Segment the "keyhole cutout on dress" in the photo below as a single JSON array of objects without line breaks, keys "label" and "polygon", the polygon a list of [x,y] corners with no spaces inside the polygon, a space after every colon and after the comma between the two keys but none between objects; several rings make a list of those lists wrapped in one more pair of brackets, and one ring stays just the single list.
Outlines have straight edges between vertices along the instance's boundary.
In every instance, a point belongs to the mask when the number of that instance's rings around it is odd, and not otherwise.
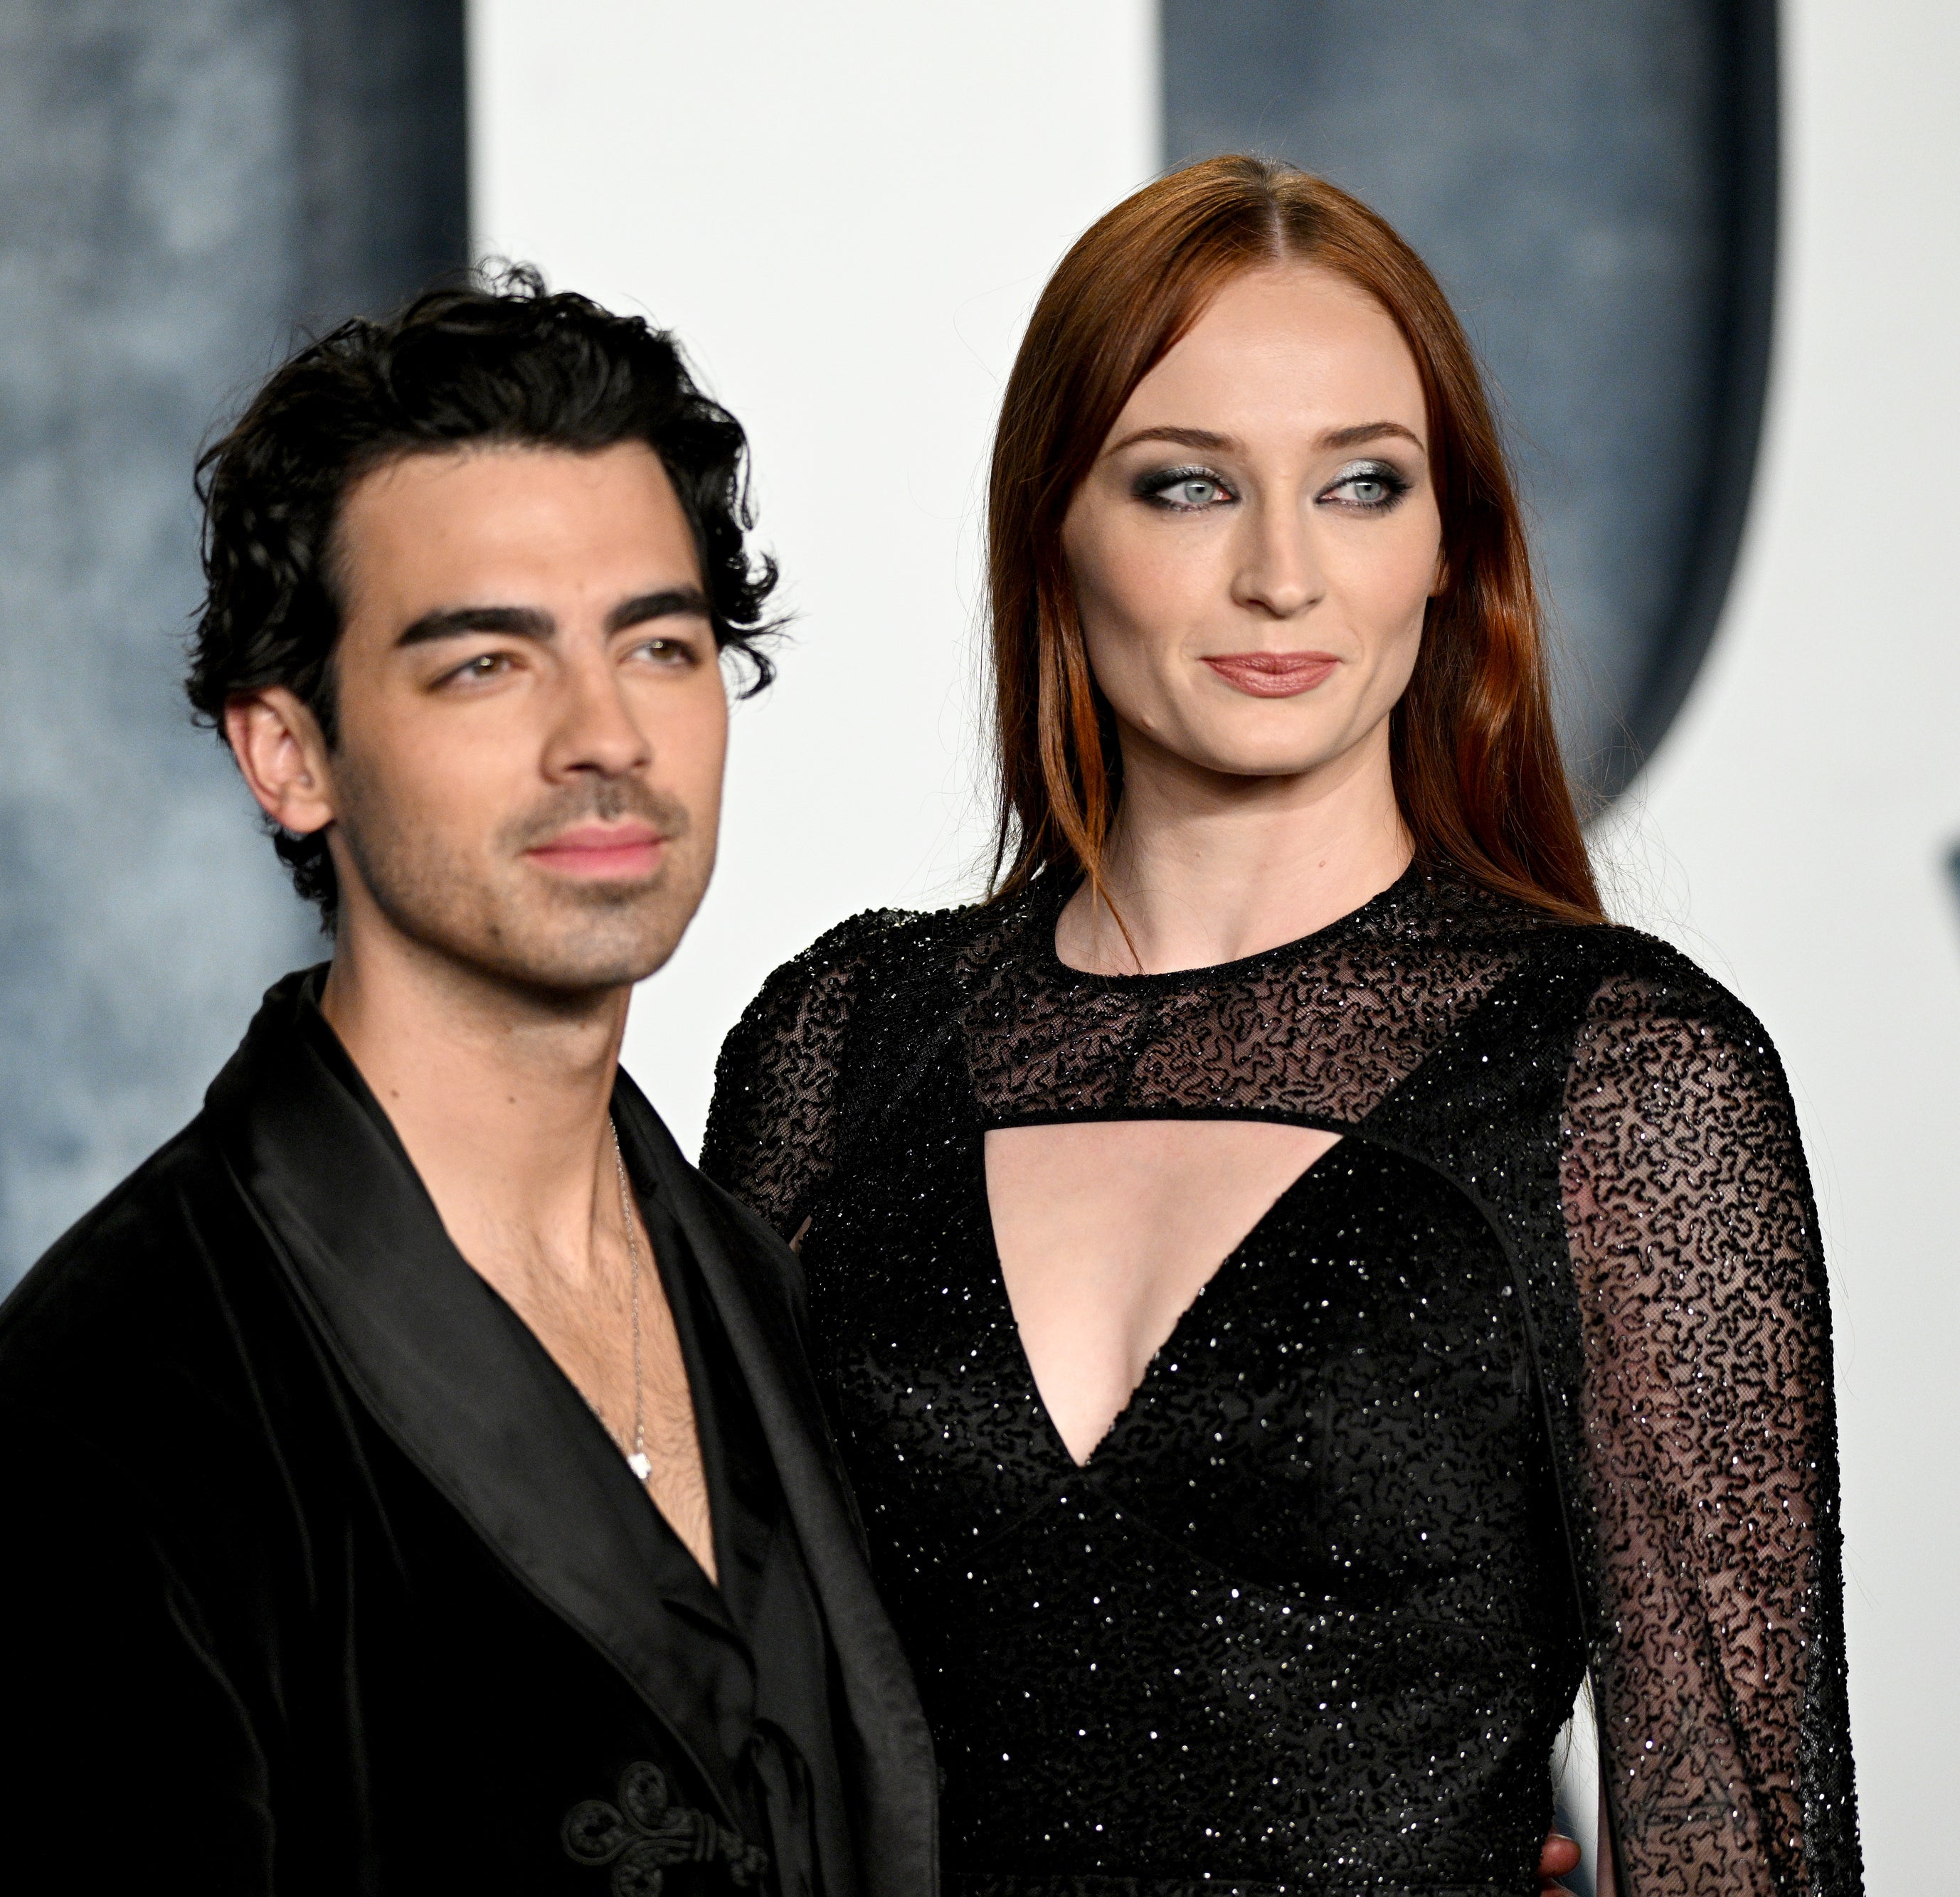
[{"label": "keyhole cutout on dress", "polygon": [[1037,1393],[1070,1457],[1083,1465],[1133,1399],[1153,1358],[1221,1265],[1246,1241],[1278,1200],[1339,1140],[1338,1134],[1267,1122],[1155,1119],[1063,1123],[988,1130],[983,1145],[986,1189],[999,1267]]}]

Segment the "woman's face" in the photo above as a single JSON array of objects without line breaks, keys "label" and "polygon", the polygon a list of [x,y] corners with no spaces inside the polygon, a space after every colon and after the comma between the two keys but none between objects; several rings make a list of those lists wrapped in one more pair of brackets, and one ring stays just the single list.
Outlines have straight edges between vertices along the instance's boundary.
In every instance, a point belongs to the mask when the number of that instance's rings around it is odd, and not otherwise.
[{"label": "woman's face", "polygon": [[1133,393],[1071,504],[1063,535],[1093,673],[1115,713],[1130,768],[1156,752],[1214,773],[1261,778],[1316,772],[1376,749],[1385,761],[1388,716],[1411,676],[1428,599],[1442,585],[1440,514],[1428,469],[1427,408],[1411,352],[1382,308],[1344,278],[1314,266],[1284,265],[1236,278]]}]

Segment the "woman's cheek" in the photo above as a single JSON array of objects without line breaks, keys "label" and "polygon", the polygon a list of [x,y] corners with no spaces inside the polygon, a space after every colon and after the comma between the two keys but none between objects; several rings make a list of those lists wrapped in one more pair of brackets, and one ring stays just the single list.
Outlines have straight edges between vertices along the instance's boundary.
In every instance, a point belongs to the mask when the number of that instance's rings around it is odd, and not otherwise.
[{"label": "woman's cheek", "polygon": [[1152,728],[1154,681],[1147,642],[1135,628],[1124,625],[1112,616],[1085,617],[1085,643],[1091,675],[1119,720],[1147,732]]},{"label": "woman's cheek", "polygon": [[1115,616],[1133,639],[1153,643],[1160,637],[1167,611],[1182,591],[1186,580],[1177,559],[1141,537],[1128,546],[1103,546],[1097,570],[1102,595],[1115,609]]}]

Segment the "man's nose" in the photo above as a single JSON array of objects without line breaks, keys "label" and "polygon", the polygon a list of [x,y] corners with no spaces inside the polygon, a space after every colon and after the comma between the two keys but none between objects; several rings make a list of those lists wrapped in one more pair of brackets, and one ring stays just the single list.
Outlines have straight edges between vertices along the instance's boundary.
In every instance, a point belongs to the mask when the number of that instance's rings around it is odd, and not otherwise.
[{"label": "man's nose", "polygon": [[547,774],[555,777],[583,771],[611,777],[624,775],[651,762],[654,748],[624,691],[619,672],[605,656],[575,662],[566,668],[555,724],[545,761]]}]

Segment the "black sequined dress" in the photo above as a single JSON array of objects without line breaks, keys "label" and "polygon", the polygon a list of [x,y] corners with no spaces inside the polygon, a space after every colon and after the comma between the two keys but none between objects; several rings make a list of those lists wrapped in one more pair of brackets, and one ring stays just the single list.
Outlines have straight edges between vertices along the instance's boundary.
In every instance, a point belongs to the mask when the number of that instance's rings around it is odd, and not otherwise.
[{"label": "black sequined dress", "polygon": [[[1682,957],[1630,931],[1566,926],[1416,869],[1378,898],[1312,938],[1222,967],[1157,977],[1099,977],[1067,968],[1053,952],[1058,885],[978,910],[858,917],[777,973],[725,1047],[703,1167],[802,1242],[815,1324],[880,1583],[912,1657],[940,1756],[946,1880],[965,1896],[1172,1897],[1173,1892],[1527,1892],[1548,1819],[1553,1740],[1590,1667],[1624,1893],[1852,1892],[1860,1883],[1844,1681],[1828,1311],[1815,1224],[1787,1086],[1760,1025]],[[1341,1133],[1220,1266],[1086,1466],[1074,1464],[1040,1404],[1000,1275],[986,1200],[982,1136],[996,1126],[1156,1117],[1264,1119]]]}]

